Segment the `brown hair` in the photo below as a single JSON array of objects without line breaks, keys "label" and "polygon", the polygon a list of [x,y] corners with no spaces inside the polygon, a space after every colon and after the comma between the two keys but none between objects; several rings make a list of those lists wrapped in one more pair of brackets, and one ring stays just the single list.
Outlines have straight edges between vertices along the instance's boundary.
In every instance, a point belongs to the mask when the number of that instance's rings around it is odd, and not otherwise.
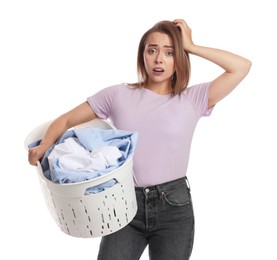
[{"label": "brown hair", "polygon": [[174,50],[175,68],[176,70],[172,78],[172,95],[179,94],[186,89],[190,78],[190,61],[188,53],[183,50],[181,32],[179,28],[173,22],[164,20],[166,21],[160,21],[147,31],[145,32],[140,41],[138,49],[137,59],[137,63],[138,83],[134,84],[135,87],[142,87],[142,85],[148,81],[148,75],[145,68],[143,56],[147,40],[150,34],[156,32],[164,33],[168,35],[172,39],[173,43]]}]

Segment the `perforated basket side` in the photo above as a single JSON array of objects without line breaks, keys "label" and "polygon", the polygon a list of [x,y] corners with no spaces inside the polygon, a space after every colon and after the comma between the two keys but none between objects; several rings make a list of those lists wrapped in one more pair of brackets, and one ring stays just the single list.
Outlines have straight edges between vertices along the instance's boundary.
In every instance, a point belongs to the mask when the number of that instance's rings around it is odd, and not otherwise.
[{"label": "perforated basket side", "polygon": [[[85,238],[103,236],[115,232],[128,224],[135,216],[137,209],[137,205],[132,171],[133,161],[130,157],[122,166],[108,174],[86,182],[66,184],[57,184],[45,178],[40,163],[37,163],[37,170],[42,190],[47,207],[60,229],[65,233],[72,236]],[[51,124],[51,120],[38,126],[29,134],[25,140],[25,146],[27,150],[29,144],[42,138],[47,128]],[[95,186],[113,178],[116,179],[118,183],[112,187],[96,194],[85,195],[86,189],[90,187]],[[77,126],[76,128],[89,126],[98,127],[104,129],[115,129],[107,120],[95,119],[87,123]]]},{"label": "perforated basket side", "polygon": [[[133,180],[132,163],[132,159],[129,159],[126,163],[106,176],[81,183],[65,184],[56,184],[46,179],[43,174],[42,170],[39,171],[39,176],[41,180],[43,192],[45,195],[46,203],[51,214],[62,231],[72,236],[86,238],[103,236],[117,231],[127,225],[135,216],[137,209],[137,205]],[[101,183],[101,178],[104,181],[111,178],[115,178],[118,183],[112,187],[105,190],[99,193],[86,195],[85,192],[87,188],[92,187]]]}]

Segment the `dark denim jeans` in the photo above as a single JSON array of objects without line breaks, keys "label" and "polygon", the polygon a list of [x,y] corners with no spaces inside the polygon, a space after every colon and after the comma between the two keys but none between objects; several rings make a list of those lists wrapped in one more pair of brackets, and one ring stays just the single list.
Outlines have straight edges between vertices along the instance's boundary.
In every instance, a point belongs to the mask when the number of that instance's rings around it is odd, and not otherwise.
[{"label": "dark denim jeans", "polygon": [[149,246],[149,256],[151,260],[188,260],[191,254],[194,236],[194,217],[192,204],[189,186],[186,177],[159,185],[143,188],[136,188],[136,192],[138,207],[138,211],[134,219],[124,228],[112,234],[102,238],[99,251],[98,260],[135,260],[139,259],[147,245]]}]

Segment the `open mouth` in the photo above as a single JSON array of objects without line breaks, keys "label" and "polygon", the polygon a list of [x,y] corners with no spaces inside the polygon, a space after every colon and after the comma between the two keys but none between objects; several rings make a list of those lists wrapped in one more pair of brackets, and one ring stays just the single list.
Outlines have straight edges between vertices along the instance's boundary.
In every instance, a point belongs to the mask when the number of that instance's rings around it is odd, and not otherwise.
[{"label": "open mouth", "polygon": [[153,71],[159,73],[164,72],[164,69],[160,68],[154,68]]}]

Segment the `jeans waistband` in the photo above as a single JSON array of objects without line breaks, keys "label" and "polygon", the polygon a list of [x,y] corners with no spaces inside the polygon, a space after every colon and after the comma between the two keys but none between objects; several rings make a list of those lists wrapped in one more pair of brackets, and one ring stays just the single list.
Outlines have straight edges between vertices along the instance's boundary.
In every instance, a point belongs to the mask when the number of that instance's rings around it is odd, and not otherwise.
[{"label": "jeans waistband", "polygon": [[174,189],[180,186],[185,184],[190,191],[190,186],[187,178],[186,176],[184,177],[167,182],[156,185],[143,187],[135,187],[136,191],[149,192],[154,191],[158,191],[160,194],[160,191],[165,191]]}]

